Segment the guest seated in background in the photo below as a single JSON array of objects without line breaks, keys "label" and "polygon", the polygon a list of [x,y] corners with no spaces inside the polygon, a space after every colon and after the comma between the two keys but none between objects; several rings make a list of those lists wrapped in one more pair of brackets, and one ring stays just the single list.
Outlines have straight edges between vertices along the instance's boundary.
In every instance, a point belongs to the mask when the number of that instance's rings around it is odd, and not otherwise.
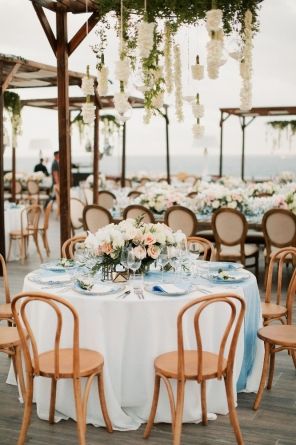
[{"label": "guest seated in background", "polygon": [[48,178],[49,174],[49,173],[45,165],[43,164],[44,160],[45,159],[41,158],[39,163],[35,165],[34,170],[34,172],[40,172],[40,171],[44,173]]}]

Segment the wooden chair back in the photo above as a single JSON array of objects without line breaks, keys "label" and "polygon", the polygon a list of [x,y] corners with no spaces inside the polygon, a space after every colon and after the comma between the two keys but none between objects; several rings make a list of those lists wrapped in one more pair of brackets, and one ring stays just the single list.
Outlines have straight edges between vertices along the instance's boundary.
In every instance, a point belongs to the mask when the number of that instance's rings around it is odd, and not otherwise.
[{"label": "wooden chair back", "polygon": [[218,257],[221,251],[221,246],[240,246],[240,253],[243,264],[245,261],[244,244],[245,244],[248,227],[248,225],[245,217],[242,213],[235,209],[227,208],[221,208],[214,213],[212,217],[212,225]]},{"label": "wooden chair back", "polygon": [[141,186],[147,184],[145,183],[151,182],[151,179],[148,177],[142,177],[140,181],[140,184]]},{"label": "wooden chair back", "polygon": [[[72,334],[70,337],[72,340],[72,345],[67,346],[73,349],[72,358],[72,362],[74,378],[80,376],[79,351],[79,317],[75,308],[66,300],[58,296],[41,292],[21,292],[15,296],[12,302],[12,310],[14,318],[20,338],[26,366],[26,370],[29,375],[40,376],[40,368],[39,357],[40,353],[34,333],[27,315],[27,307],[37,303],[50,306],[53,310],[56,317],[56,328],[53,337],[53,347],[49,349],[54,351],[54,375],[55,379],[61,378],[60,371],[59,360],[61,345],[61,340],[63,332],[63,317],[67,312],[67,317],[70,315],[73,320]],[[15,307],[19,303],[19,311]],[[67,331],[71,329],[67,323]]]},{"label": "wooden chair back", "polygon": [[156,181],[159,183],[168,183],[168,182],[167,178],[163,177],[161,178],[160,178]]},{"label": "wooden chair back", "polygon": [[271,254],[272,250],[272,246],[280,248],[291,246],[296,247],[296,216],[291,211],[284,209],[271,209],[265,213],[262,220],[262,224],[266,247],[267,257]]},{"label": "wooden chair back", "polygon": [[164,216],[164,220],[165,224],[169,226],[173,231],[181,230],[187,237],[194,236],[197,231],[197,225],[198,225],[196,216],[193,211],[186,207],[178,205],[174,205],[167,209]]},{"label": "wooden chair back", "polygon": [[38,182],[33,180],[28,180],[27,183],[27,190],[30,196],[31,195],[39,195],[40,187]]},{"label": "wooden chair back", "polygon": [[132,180],[129,178],[125,178],[124,186],[127,187],[132,187]]},{"label": "wooden chair back", "polygon": [[132,199],[133,199],[137,198],[143,194],[142,192],[135,190],[133,190],[129,192],[127,196]]},{"label": "wooden chair back", "polygon": [[210,241],[205,238],[197,236],[189,236],[191,237],[187,237],[187,246],[190,251],[190,245],[191,243],[195,243],[199,245],[201,254],[199,258],[203,260],[209,261],[213,261],[215,258],[215,249],[213,245]]},{"label": "wooden chair back", "polygon": [[[18,194],[22,194],[23,188],[22,184],[20,180],[16,180],[15,183],[15,193]],[[10,183],[10,190],[12,193],[12,180]]]},{"label": "wooden chair back", "polygon": [[4,257],[0,254],[0,261],[2,269],[3,275],[3,283],[5,298],[5,303],[8,304],[10,303],[10,291],[9,287],[8,274],[6,264]]},{"label": "wooden chair back", "polygon": [[72,229],[75,230],[81,229],[83,226],[82,215],[83,217],[83,212],[85,205],[80,199],[76,198],[71,198],[70,201],[70,216]]},{"label": "wooden chair back", "polygon": [[47,204],[45,210],[44,209],[44,214],[43,229],[46,230],[48,229],[49,225],[49,221],[53,205],[53,200],[50,200]]},{"label": "wooden chair back", "polygon": [[104,190],[105,191],[99,191],[98,196],[98,204],[108,210],[112,209],[114,206],[116,199],[116,197],[112,192]]},{"label": "wooden chair back", "polygon": [[133,205],[127,206],[123,211],[123,219],[135,219],[141,216],[143,217],[142,221],[145,223],[155,223],[155,219],[153,213],[147,208],[141,205],[137,205],[135,204]]},{"label": "wooden chair back", "polygon": [[85,241],[87,235],[85,234],[80,234],[75,236],[74,236],[65,241],[62,246],[62,257],[65,258],[70,259],[74,259],[75,251],[75,246],[79,243],[81,243]]},{"label": "wooden chair back", "polygon": [[103,207],[98,205],[92,204],[93,205],[88,205],[84,207],[83,214],[83,224],[84,230],[89,231],[95,233],[101,228],[113,222],[113,219],[111,214],[107,209]]},{"label": "wooden chair back", "polygon": [[83,190],[84,194],[85,201],[87,205],[89,205],[93,203],[93,190],[90,188],[85,187]]},{"label": "wooden chair back", "polygon": [[191,198],[195,198],[197,196],[198,192],[194,192],[194,191],[189,193],[188,192],[187,197]]},{"label": "wooden chair back", "polygon": [[25,207],[21,212],[21,231],[23,235],[25,231],[34,232],[38,231],[39,226],[39,222],[41,214],[42,211],[40,206],[35,204]]},{"label": "wooden chair back", "polygon": [[[188,311],[196,306],[197,308],[194,315],[194,328],[197,347],[197,361],[198,365],[197,374],[197,383],[203,381],[203,336],[201,330],[201,317],[205,310],[214,304],[220,303],[224,305],[223,309],[227,307],[230,309],[228,319],[225,328],[222,332],[221,339],[219,343],[217,369],[217,378],[220,379],[223,377],[223,360],[227,359],[227,374],[232,373],[239,334],[244,317],[246,305],[244,299],[234,293],[226,294],[215,294],[201,297],[190,302],[183,307],[179,313],[177,319],[178,351],[178,380],[184,380],[185,369],[184,356],[183,321],[185,315]],[[226,346],[229,344],[228,352],[226,352]],[[240,306],[237,308],[237,303]],[[229,336],[232,330],[231,337]]]},{"label": "wooden chair back", "polygon": [[271,303],[272,299],[273,291],[272,287],[273,281],[274,276],[276,276],[276,281],[277,285],[276,292],[276,305],[282,305],[283,295],[284,291],[286,295],[285,300],[285,305],[287,309],[287,320],[288,324],[292,324],[292,308],[296,291],[296,269],[295,267],[292,275],[289,280],[286,292],[283,288],[284,283],[283,277],[284,265],[288,258],[296,265],[296,247],[287,247],[278,250],[278,251],[271,254],[268,270],[267,280],[266,284],[265,303]]}]

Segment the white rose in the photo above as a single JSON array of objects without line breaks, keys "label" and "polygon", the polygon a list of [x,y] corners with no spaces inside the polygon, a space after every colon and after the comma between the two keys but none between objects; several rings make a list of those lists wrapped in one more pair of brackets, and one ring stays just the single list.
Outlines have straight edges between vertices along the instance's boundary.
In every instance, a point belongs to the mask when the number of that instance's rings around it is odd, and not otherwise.
[{"label": "white rose", "polygon": [[212,207],[216,209],[217,208],[218,208],[220,204],[218,200],[214,200],[212,204]]}]

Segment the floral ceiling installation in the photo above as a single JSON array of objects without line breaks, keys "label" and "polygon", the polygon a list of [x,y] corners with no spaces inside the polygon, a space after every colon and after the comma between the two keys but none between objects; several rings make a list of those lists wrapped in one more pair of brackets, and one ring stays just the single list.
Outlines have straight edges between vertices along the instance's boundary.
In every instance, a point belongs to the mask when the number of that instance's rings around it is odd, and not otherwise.
[{"label": "floral ceiling installation", "polygon": [[[257,16],[261,0],[207,0],[194,2],[187,0],[96,0],[100,21],[97,29],[98,43],[93,47],[97,60],[98,85],[97,90],[100,95],[106,94],[108,89],[108,74],[112,74],[108,68],[114,61],[106,60],[107,32],[114,21],[119,41],[119,56],[115,64],[115,108],[119,122],[124,122],[131,117],[131,107],[128,100],[131,84],[144,95],[145,116],[144,120],[147,124],[153,115],[161,111],[167,95],[174,93],[177,120],[181,122],[184,117],[184,100],[182,88],[182,68],[183,48],[180,42],[179,29],[190,26],[206,26],[209,36],[207,47],[207,60],[200,60],[198,54],[195,60],[189,61],[192,79],[200,81],[204,78],[205,70],[210,79],[218,79],[220,68],[227,60],[227,53],[224,47],[225,38],[235,38],[242,50],[237,53],[236,59],[240,63],[243,82],[240,95],[242,109],[247,110],[251,108],[252,40],[254,32],[258,29]],[[199,93],[198,88],[190,103],[196,121],[192,129],[194,137],[201,137],[204,133],[204,128],[199,121],[205,111],[199,101]],[[90,123],[93,110],[88,99],[82,113]]]}]

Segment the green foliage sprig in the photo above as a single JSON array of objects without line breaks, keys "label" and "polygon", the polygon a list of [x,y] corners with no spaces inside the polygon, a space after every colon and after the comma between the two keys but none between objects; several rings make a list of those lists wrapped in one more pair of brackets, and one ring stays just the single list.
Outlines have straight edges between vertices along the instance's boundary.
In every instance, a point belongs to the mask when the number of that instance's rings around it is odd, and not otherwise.
[{"label": "green foliage sprig", "polygon": [[291,132],[293,135],[296,134],[296,120],[281,120],[277,121],[273,121],[267,122],[267,125],[271,126],[273,129],[277,130],[282,131],[286,129],[290,128]]}]

